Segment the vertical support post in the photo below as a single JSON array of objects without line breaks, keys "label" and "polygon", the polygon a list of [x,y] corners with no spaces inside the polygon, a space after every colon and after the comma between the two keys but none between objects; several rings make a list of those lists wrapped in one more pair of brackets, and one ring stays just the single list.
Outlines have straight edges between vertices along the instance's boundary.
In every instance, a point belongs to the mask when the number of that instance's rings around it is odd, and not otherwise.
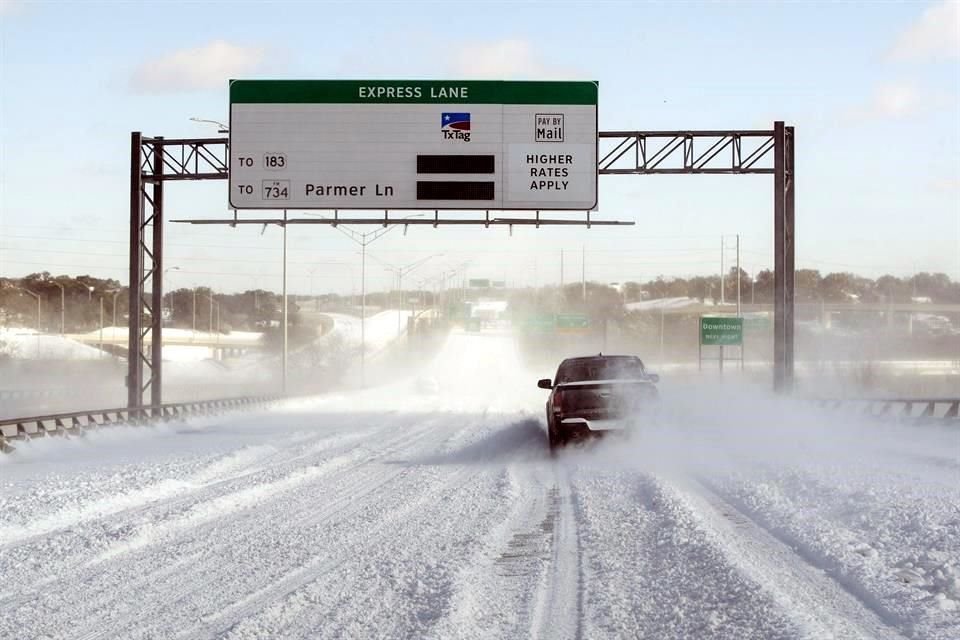
[{"label": "vertical support post", "polygon": [[128,338],[128,370],[127,374],[128,408],[135,418],[140,417],[135,410],[142,404],[142,364],[141,355],[142,341],[141,328],[142,312],[140,304],[142,284],[142,182],[141,169],[142,155],[141,150],[142,134],[138,132],[131,132],[131,142],[129,243]]},{"label": "vertical support post", "polygon": [[785,338],[786,330],[785,315],[786,265],[785,220],[785,129],[783,121],[775,121],[774,126],[774,300],[774,392],[786,392],[786,345]]},{"label": "vertical support post", "polygon": [[[740,251],[740,236],[739,232],[736,236],[736,295],[737,317],[742,319],[741,282]],[[741,341],[739,346],[740,362],[740,371],[743,372],[744,332],[741,332]]]},{"label": "vertical support post", "polygon": [[283,329],[282,364],[282,395],[287,393],[288,344],[288,309],[287,286],[287,210],[284,210],[283,239],[283,270],[282,295],[283,299],[282,316]]},{"label": "vertical support post", "polygon": [[725,252],[724,236],[722,234],[721,236],[720,270],[720,301],[721,305],[725,305],[725,260],[724,262]]},{"label": "vertical support post", "polygon": [[664,349],[665,339],[664,335],[665,331],[665,314],[663,305],[661,305],[660,312],[660,334],[659,347],[660,365],[662,368],[664,361]]},{"label": "vertical support post", "polygon": [[785,345],[784,378],[785,391],[792,392],[794,387],[794,369],[795,347],[794,336],[795,322],[795,146],[794,127],[785,127],[784,170],[784,255],[784,341]]},{"label": "vertical support post", "polygon": [[698,372],[702,372],[702,317],[704,316],[700,315],[698,317],[697,337],[698,345]]},{"label": "vertical support post", "polygon": [[366,343],[365,338],[366,316],[366,301],[365,278],[366,248],[368,241],[363,235],[361,245],[361,341],[360,350],[361,382],[361,387],[365,387],[366,378],[365,375],[365,361]]},{"label": "vertical support post", "polygon": [[153,172],[152,198],[153,202],[152,223],[152,295],[150,381],[152,416],[161,417],[162,393],[162,363],[163,287],[163,137],[158,137],[152,142]]},{"label": "vertical support post", "polygon": [[582,246],[581,275],[582,301],[585,305],[587,297],[586,292],[585,269],[585,245]]}]

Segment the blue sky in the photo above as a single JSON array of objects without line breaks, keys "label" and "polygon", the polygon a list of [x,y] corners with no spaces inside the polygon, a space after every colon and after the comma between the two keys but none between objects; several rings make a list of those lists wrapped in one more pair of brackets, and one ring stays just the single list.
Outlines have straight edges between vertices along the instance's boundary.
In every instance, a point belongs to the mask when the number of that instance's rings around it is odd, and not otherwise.
[{"label": "blue sky", "polygon": [[[125,279],[129,131],[170,137],[214,135],[214,129],[189,121],[190,116],[227,120],[227,78],[415,78],[596,79],[600,81],[600,129],[767,128],[781,118],[797,129],[797,265],[873,276],[932,270],[960,279],[960,19],[957,2],[783,3],[629,3],[625,2],[471,3],[358,2],[348,3],[46,3],[0,0],[0,275],[17,276],[39,270]],[[504,277],[519,285],[559,280],[559,249],[567,250],[565,279],[579,279],[581,250],[586,250],[588,279],[606,281],[718,272],[722,234],[742,234],[744,267],[751,272],[772,265],[772,180],[765,176],[602,176],[599,215],[638,223],[630,229],[522,229],[419,229],[392,233],[370,248],[385,263],[400,265],[441,253],[418,272],[423,276],[466,261],[473,277]],[[178,267],[167,286],[210,284],[224,290],[279,287],[279,231],[274,230],[168,226],[166,264]],[[311,226],[290,232],[293,291],[354,290],[358,285],[356,246],[334,230]],[[167,192],[168,217],[226,217],[226,183],[174,184]],[[389,286],[389,271],[372,266],[369,286]]]}]

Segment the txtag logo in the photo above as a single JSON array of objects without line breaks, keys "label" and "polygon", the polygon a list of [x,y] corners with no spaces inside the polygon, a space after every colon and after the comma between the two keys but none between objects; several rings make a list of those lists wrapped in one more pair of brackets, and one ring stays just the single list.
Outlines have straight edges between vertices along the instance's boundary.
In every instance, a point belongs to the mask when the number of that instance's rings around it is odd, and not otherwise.
[{"label": "txtag logo", "polygon": [[466,142],[470,142],[471,132],[471,120],[470,113],[460,113],[444,112],[441,116],[441,129],[444,140],[460,140]]}]

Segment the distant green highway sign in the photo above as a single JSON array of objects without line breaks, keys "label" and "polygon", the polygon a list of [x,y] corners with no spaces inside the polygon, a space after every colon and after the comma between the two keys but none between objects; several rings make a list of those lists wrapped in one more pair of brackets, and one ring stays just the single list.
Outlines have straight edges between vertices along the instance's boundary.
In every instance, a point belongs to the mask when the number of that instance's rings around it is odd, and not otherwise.
[{"label": "distant green highway sign", "polygon": [[578,329],[585,329],[590,327],[590,320],[588,316],[584,314],[563,313],[556,316],[556,327],[561,330]]},{"label": "distant green highway sign", "polygon": [[743,318],[735,317],[717,317],[701,316],[700,321],[700,344],[706,346],[716,346],[743,345]]}]

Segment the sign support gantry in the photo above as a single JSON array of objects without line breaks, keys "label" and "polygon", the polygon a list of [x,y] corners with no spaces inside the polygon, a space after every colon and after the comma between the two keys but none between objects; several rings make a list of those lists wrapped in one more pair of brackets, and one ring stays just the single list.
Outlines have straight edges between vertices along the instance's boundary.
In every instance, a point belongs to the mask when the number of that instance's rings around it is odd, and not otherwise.
[{"label": "sign support gantry", "polygon": [[[794,202],[795,198],[794,129],[777,120],[772,130],[660,131],[599,131],[598,174],[605,175],[712,174],[772,174],[774,178],[774,269],[775,273],[774,390],[788,393],[794,385]],[[128,383],[128,407],[150,406],[154,416],[161,411],[162,398],[163,200],[163,184],[172,181],[229,180],[228,138],[163,139],[132,132],[131,137]],[[588,211],[585,219],[544,219],[536,211],[535,217],[519,218],[498,216],[473,219],[440,219],[438,211],[433,219],[391,218],[386,211],[383,217],[340,218],[336,213],[331,218],[291,219],[282,218],[177,220],[197,224],[278,224],[422,225],[538,226],[573,225],[579,226],[632,225],[629,221],[595,220]],[[147,335],[151,337],[151,350],[145,349]],[[144,402],[147,389],[150,393],[150,403]]]},{"label": "sign support gantry", "polygon": [[632,131],[616,131],[600,132],[601,150],[599,158],[599,173],[609,175],[732,174],[772,174],[774,179],[774,390],[790,393],[794,382],[794,342],[795,208],[795,129],[777,120],[772,130]]}]

